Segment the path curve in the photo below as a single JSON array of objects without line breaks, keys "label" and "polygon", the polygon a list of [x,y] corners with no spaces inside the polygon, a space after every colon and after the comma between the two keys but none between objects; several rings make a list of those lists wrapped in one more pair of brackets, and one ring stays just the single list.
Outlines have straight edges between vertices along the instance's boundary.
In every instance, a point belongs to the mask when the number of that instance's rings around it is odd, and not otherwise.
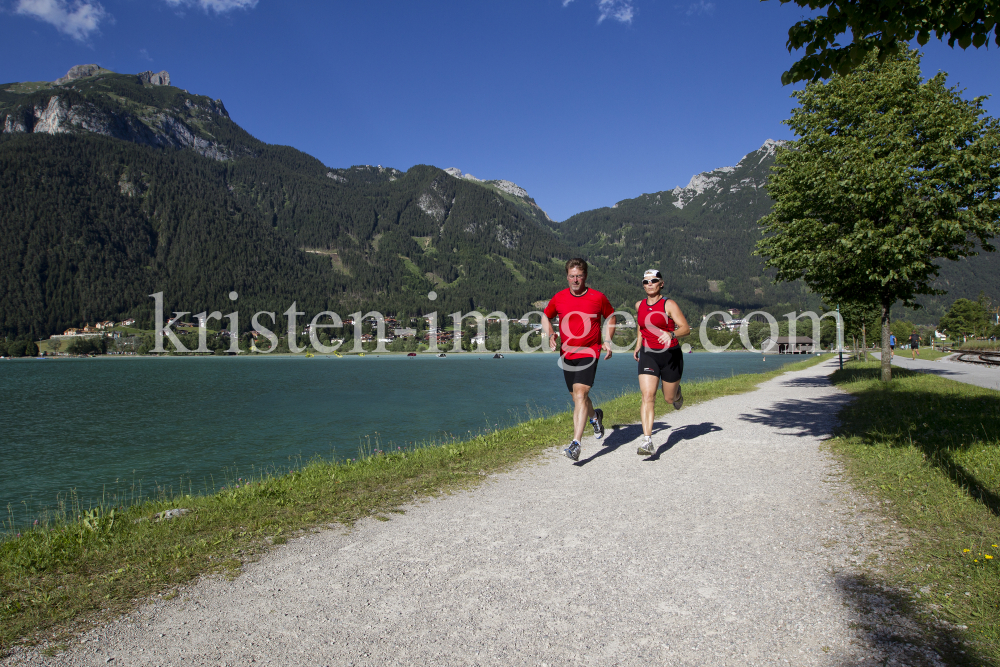
[{"label": "path curve", "polygon": [[903,639],[906,620],[892,617],[887,599],[867,584],[859,565],[892,527],[867,509],[841,480],[838,465],[821,448],[848,396],[828,384],[835,363],[828,362],[765,382],[758,391],[717,399],[659,417],[654,438],[658,451],[645,459],[634,454],[641,428],[632,424],[609,431],[603,448],[588,437],[577,465],[553,451],[534,464],[492,477],[479,488],[413,504],[389,522],[363,520],[351,530],[329,530],[296,539],[248,566],[236,581],[208,577],[169,602],[160,601],[86,635],[64,653],[51,657],[21,650],[2,662],[11,665],[471,665],[791,665],[939,664],[934,656]]}]

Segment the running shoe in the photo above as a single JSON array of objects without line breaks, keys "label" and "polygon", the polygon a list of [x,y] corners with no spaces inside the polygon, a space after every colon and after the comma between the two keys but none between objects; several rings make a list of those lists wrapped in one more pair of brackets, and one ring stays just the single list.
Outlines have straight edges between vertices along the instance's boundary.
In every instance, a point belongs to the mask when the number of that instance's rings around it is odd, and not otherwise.
[{"label": "running shoe", "polygon": [[681,386],[678,384],[676,392],[675,400],[672,404],[675,410],[680,410],[683,406],[684,401],[681,390]]},{"label": "running shoe", "polygon": [[654,454],[654,446],[652,442],[651,436],[644,436],[644,438],[637,450],[637,455],[648,456]]},{"label": "running shoe", "polygon": [[571,459],[578,462],[581,451],[581,447],[579,443],[575,440],[570,443],[570,444],[563,452],[565,456]]},{"label": "running shoe", "polygon": [[594,435],[597,440],[603,438],[605,431],[603,424],[603,411],[600,409],[595,409],[595,417],[590,420],[590,422],[594,429]]}]

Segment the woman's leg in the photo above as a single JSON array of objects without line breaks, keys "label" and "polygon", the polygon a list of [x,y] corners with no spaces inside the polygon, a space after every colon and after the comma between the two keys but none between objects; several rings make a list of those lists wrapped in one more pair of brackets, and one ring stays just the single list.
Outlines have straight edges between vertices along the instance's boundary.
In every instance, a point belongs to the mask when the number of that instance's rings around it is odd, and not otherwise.
[{"label": "woman's leg", "polygon": [[638,376],[640,389],[642,394],[641,413],[641,420],[644,435],[649,436],[652,434],[652,429],[655,413],[655,401],[659,377],[653,375],[641,374]]},{"label": "woman's leg", "polygon": [[676,394],[680,381],[672,382],[662,381],[662,390],[664,399],[669,406],[676,401]]}]

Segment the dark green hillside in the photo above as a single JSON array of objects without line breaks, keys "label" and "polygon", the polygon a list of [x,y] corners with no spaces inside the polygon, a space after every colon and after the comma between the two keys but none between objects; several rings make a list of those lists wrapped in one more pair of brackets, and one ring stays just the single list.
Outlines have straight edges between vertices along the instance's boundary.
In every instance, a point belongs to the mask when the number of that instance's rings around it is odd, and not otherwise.
[{"label": "dark green hillside", "polygon": [[[341,314],[373,310],[400,315],[486,308],[518,316],[565,285],[561,263],[573,255],[591,261],[591,284],[607,293],[616,306],[630,306],[642,295],[637,283],[643,270],[654,265],[665,272],[668,290],[692,317],[733,306],[782,314],[793,308],[819,308],[819,299],[800,284],[772,285],[752,251],[759,234],[756,221],[771,208],[764,187],[773,156],[773,141],[745,157],[737,166],[697,175],[688,187],[644,195],[553,224],[525,191],[508,181],[482,181],[421,164],[406,171],[368,166],[332,169],[297,149],[260,142],[232,121],[221,101],[162,84],[167,78],[119,74],[87,66],[62,83],[0,84],[0,335],[48,335],[85,322],[134,316],[151,325],[152,292],[164,291],[168,308],[194,312],[239,309],[244,330],[255,311],[285,311],[294,300],[308,316],[329,308]],[[995,254],[944,267],[941,284],[950,292],[941,305],[961,296],[975,298],[981,290],[1000,298],[1000,267]],[[236,305],[226,298],[231,289],[240,293]]]},{"label": "dark green hillside", "polygon": [[[150,293],[163,290],[169,308],[228,312],[287,303],[294,299],[316,311],[326,306],[337,281],[327,261],[298,252],[255,214],[246,212],[226,187],[226,166],[188,151],[165,151],[95,136],[49,136],[36,134],[5,136],[0,140],[0,291],[0,330],[7,334],[50,334],[85,322],[131,315],[149,319],[153,308]],[[235,307],[226,297],[232,289],[241,295]]]},{"label": "dark green hillside", "polygon": [[[260,143],[230,120],[220,101],[105,71],[63,84],[7,84],[0,93],[0,164],[3,168],[0,227],[6,238],[0,271],[0,333],[47,335],[87,321],[133,315],[148,319],[151,292],[164,291],[170,307],[192,311],[233,309],[225,295],[235,288],[244,320],[255,310],[283,311],[294,301],[309,314],[330,308],[342,313],[375,309],[388,313],[450,312],[482,307],[520,314],[551,293],[559,272],[552,257],[567,257],[571,252],[533,213],[534,208],[494,188],[456,179],[434,167],[416,166],[407,172],[364,166],[333,170],[296,149]],[[440,296],[434,303],[426,298],[432,289]]]},{"label": "dark green hillside", "polygon": [[657,267],[663,272],[667,291],[697,314],[735,306],[744,309],[817,308],[820,300],[798,284],[773,286],[763,271],[762,262],[751,254],[760,234],[756,221],[770,210],[771,203],[764,189],[769,168],[773,160],[773,144],[767,145],[748,155],[734,168],[724,168],[696,176],[687,188],[648,194],[620,202],[613,207],[585,212],[572,217],[560,225],[559,235],[608,272],[621,274],[623,283],[617,288],[630,295],[638,294],[635,285],[645,268]]},{"label": "dark green hillside", "polygon": [[[761,233],[755,222],[770,211],[771,201],[766,192],[766,182],[774,157],[774,142],[767,142],[762,148],[745,156],[736,166],[696,175],[688,187],[648,194],[604,208],[577,214],[561,224],[557,234],[612,275],[619,274],[625,280],[612,291],[635,294],[634,284],[645,268],[656,267],[663,271],[668,292],[693,311],[699,313],[735,306],[745,311],[762,309],[779,316],[792,309],[819,309],[821,300],[800,282],[774,285],[763,269],[763,262],[752,254]],[[960,297],[975,299],[981,290],[1000,297],[1000,254],[986,253],[962,262],[943,262],[938,286],[949,293],[944,296],[925,296],[918,300],[926,307],[916,312],[900,309],[894,314],[921,322],[936,322],[953,300]]]}]

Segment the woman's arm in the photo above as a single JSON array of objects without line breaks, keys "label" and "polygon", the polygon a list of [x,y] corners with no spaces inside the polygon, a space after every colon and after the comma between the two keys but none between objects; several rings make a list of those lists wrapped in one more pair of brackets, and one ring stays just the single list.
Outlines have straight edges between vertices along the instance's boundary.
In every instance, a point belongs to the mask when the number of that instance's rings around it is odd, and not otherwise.
[{"label": "woman's arm", "polygon": [[675,322],[675,328],[673,335],[675,338],[690,335],[691,328],[677,303],[671,299],[668,299],[665,305],[665,310]]},{"label": "woman's arm", "polygon": [[637,334],[636,345],[633,356],[638,362],[638,357],[641,350],[642,342],[641,328],[638,319],[638,315],[639,307],[642,301],[637,301],[635,305],[635,309],[637,314],[636,325],[636,330]]}]

